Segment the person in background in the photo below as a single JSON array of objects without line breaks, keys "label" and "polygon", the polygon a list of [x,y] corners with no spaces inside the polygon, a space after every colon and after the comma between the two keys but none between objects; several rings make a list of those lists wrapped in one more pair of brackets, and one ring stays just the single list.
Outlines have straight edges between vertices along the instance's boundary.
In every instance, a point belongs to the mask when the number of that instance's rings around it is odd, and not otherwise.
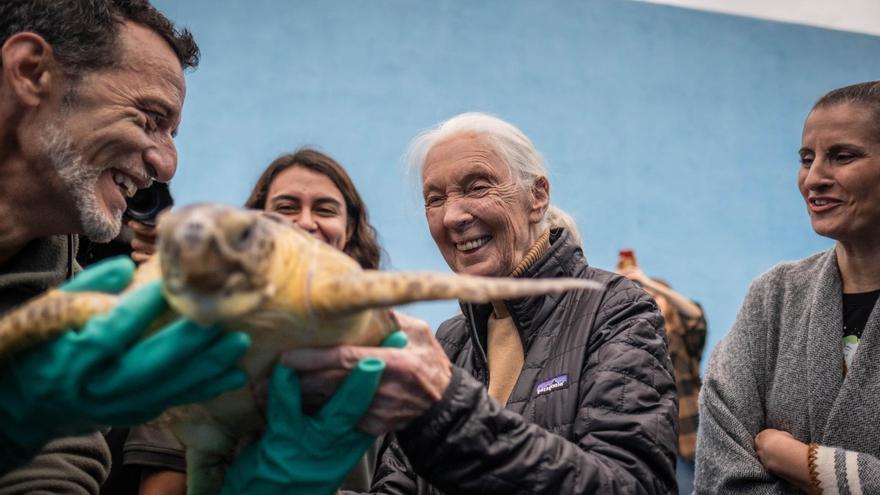
[{"label": "person in background", "polygon": [[304,148],[292,154],[283,155],[272,162],[260,176],[245,204],[247,208],[261,209],[282,215],[307,232],[351,256],[365,269],[379,269],[382,253],[377,240],[376,230],[369,222],[367,208],[345,169],[329,156],[314,149]]},{"label": "person in background", "polygon": [[[0,312],[6,311],[72,277],[80,268],[74,259],[79,235],[103,243],[118,235],[126,198],[155,181],[168,182],[176,171],[177,159],[174,141],[185,97],[184,69],[197,66],[199,50],[188,31],[178,29],[146,0],[7,0],[0,3],[0,177]],[[167,307],[158,284],[149,284],[126,298],[116,309],[46,343],[3,357],[0,373],[0,493],[96,494],[110,467],[109,448],[98,430],[106,426],[129,426],[149,420],[170,406],[204,400],[245,383],[246,375],[234,364],[249,346],[248,336],[237,332],[222,334],[218,328],[195,329],[192,322],[180,319],[141,340],[141,336]],[[135,268],[130,260],[119,258],[94,266],[62,286],[62,290],[95,290],[118,292],[129,283]]]},{"label": "person in background", "polygon": [[880,290],[880,82],[874,80],[833,90],[818,99],[804,123],[797,180],[814,232],[835,241],[833,248],[798,261],[780,263],[753,281],[733,326],[714,350],[708,364],[700,402],[700,417],[696,469],[696,492],[702,494],[730,493],[757,494],[789,493],[860,494],[880,493],[880,354],[880,312],[876,307]]},{"label": "person in background", "polygon": [[281,362],[300,373],[304,395],[324,396],[336,389],[339,373],[350,369],[359,357],[377,356],[387,363],[381,384],[360,428],[373,434],[396,432],[385,445],[370,493],[392,494],[483,493],[534,494],[587,493],[669,493],[675,490],[676,403],[674,382],[660,312],[650,297],[627,278],[587,266],[571,218],[550,204],[550,185],[541,157],[527,137],[512,125],[488,114],[469,113],[456,116],[417,138],[411,148],[412,163],[420,175],[428,228],[442,256],[456,274],[530,278],[580,277],[600,282],[605,288],[481,304],[462,304],[461,313],[441,324],[435,339],[426,323],[406,330],[410,343],[405,350],[353,346],[288,351]]},{"label": "person in background", "polygon": [[636,282],[655,299],[664,318],[669,351],[673,366],[679,405],[678,429],[679,433],[676,475],[679,494],[689,494],[693,492],[697,432],[698,428],[698,398],[701,386],[700,373],[700,363],[707,332],[707,327],[704,313],[700,305],[671,288],[669,284],[663,280],[649,277],[639,268],[631,251],[623,250],[616,271],[620,274]]}]

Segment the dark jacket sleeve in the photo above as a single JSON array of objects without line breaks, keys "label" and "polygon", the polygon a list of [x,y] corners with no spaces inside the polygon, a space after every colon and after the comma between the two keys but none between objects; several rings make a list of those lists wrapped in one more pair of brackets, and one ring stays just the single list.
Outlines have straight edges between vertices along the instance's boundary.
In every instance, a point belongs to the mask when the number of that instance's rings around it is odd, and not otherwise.
[{"label": "dark jacket sleeve", "polygon": [[59,438],[50,442],[27,464],[5,473],[0,478],[0,495],[7,495],[27,493],[59,493],[77,495],[97,495],[101,485],[107,477],[110,467],[110,451],[100,432],[84,436]]},{"label": "dark jacket sleeve", "polygon": [[[394,435],[388,435],[380,452],[378,462],[370,492],[391,495],[412,495],[418,493],[417,488],[419,481],[402,450]],[[351,492],[342,492],[347,494]]]},{"label": "dark jacket sleeve", "polygon": [[[677,407],[674,384],[661,317],[655,305],[642,290],[626,282],[610,291],[597,316],[590,340],[588,358],[580,378],[580,406],[573,421],[574,442],[552,433],[499,406],[487,393],[483,385],[463,370],[454,367],[452,380],[443,398],[421,418],[397,435],[400,447],[415,472],[443,491],[457,494],[480,493],[554,494],[565,493],[668,493],[676,491],[675,468]],[[397,493],[379,489],[380,493]]]}]

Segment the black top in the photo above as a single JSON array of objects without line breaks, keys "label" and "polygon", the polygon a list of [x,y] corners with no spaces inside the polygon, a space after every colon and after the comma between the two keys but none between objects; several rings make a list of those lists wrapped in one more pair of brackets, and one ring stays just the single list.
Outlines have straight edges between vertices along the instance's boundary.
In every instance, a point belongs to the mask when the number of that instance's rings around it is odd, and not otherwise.
[{"label": "black top", "polygon": [[880,295],[880,290],[862,293],[843,294],[843,332],[844,337],[852,335],[860,338],[863,330],[874,307]]}]

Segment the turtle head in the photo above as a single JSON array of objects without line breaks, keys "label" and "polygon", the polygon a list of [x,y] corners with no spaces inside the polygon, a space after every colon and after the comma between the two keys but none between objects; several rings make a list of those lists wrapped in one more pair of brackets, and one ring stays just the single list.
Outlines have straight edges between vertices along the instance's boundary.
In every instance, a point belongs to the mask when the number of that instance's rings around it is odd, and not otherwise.
[{"label": "turtle head", "polygon": [[258,211],[213,204],[201,204],[175,209],[161,216],[158,223],[158,246],[164,290],[170,305],[178,312],[204,325],[237,318],[253,311],[274,294],[274,288],[267,276],[275,245],[272,233],[278,222]]}]

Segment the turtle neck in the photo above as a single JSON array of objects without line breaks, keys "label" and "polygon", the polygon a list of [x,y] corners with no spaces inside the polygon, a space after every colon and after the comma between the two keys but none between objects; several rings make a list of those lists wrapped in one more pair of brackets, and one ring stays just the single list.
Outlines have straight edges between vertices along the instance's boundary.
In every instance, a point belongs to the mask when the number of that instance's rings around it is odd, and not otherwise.
[{"label": "turtle neck", "polygon": [[[508,277],[519,278],[539,259],[549,250],[550,244],[550,229],[546,229],[543,233],[526,253]],[[493,309],[494,315],[500,318],[509,316],[509,313],[503,301],[491,301]]]},{"label": "turtle neck", "polygon": [[[502,405],[506,405],[510,395],[522,370],[524,359],[523,341],[512,318],[503,301],[492,301],[493,311],[489,318],[487,326],[487,356],[489,371],[488,393]],[[526,254],[510,275],[514,277],[520,276],[538,259],[546,253],[549,247],[550,232],[548,228],[539,238]]]}]

